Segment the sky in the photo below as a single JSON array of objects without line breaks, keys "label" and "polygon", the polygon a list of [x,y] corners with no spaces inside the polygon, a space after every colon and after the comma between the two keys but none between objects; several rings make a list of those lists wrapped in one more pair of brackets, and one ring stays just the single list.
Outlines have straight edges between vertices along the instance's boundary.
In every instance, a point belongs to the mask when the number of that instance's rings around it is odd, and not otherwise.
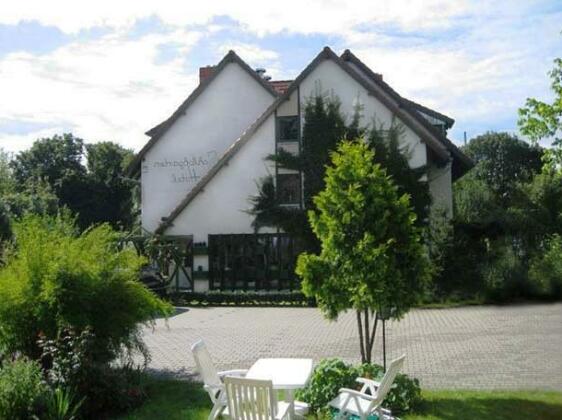
[{"label": "sky", "polygon": [[232,48],[253,67],[264,67],[274,79],[293,79],[326,44],[338,53],[349,48],[402,95],[453,117],[456,121],[449,138],[461,145],[465,131],[469,139],[490,130],[517,132],[517,111],[528,97],[551,100],[548,75],[555,57],[562,56],[562,0],[511,1],[455,0],[353,0],[215,1],[139,0],[133,1],[19,0],[0,2],[0,148],[15,153],[27,148],[37,139],[68,131],[88,142],[111,140],[138,151],[148,139],[143,133],[168,117],[198,84],[198,67],[217,63]]}]

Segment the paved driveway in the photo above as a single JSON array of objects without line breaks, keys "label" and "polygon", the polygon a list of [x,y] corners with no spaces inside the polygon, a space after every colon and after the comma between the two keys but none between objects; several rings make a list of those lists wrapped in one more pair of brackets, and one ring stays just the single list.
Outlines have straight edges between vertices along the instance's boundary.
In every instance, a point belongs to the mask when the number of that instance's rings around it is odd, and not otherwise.
[{"label": "paved driveway", "polygon": [[[434,310],[413,310],[401,322],[387,322],[387,350],[390,358],[406,353],[405,372],[419,378],[424,388],[490,389],[562,389],[562,304],[498,306],[487,306]],[[204,339],[219,369],[250,367],[256,359],[264,357],[312,357],[316,361],[328,357],[339,357],[350,362],[357,362],[359,353],[355,316],[348,312],[336,322],[327,322],[315,308],[190,308],[165,321],[158,321],[156,329],[146,329],[145,338],[152,355],[151,369],[160,374],[168,374],[185,377],[194,375],[194,362],[188,347],[198,338]],[[382,355],[381,334],[378,334],[374,352],[379,362]]]}]

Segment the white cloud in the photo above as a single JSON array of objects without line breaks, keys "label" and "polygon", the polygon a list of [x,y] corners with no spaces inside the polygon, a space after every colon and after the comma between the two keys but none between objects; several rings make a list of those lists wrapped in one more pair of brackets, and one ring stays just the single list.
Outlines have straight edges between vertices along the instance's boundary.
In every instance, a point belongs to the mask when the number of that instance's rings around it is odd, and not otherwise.
[{"label": "white cloud", "polygon": [[[36,56],[22,52],[9,54],[0,61],[0,90],[4,99],[0,103],[0,118],[7,120],[23,120],[53,125],[53,121],[69,121],[75,134],[90,140],[116,140],[128,147],[139,148],[146,140],[143,132],[167,117],[197,84],[196,73],[185,74],[184,57],[200,37],[200,33],[177,30],[168,34],[148,35],[136,40],[128,39],[120,34],[113,34],[85,43],[72,43],[45,55]],[[29,139],[62,131],[63,125],[55,124],[56,128],[32,133],[28,135],[4,136],[0,139],[0,147],[19,150],[29,145]],[[155,64],[159,46],[171,42],[179,44],[180,52],[179,57],[162,64]]]},{"label": "white cloud", "polygon": [[[546,74],[551,67],[553,58],[560,55],[561,38],[560,33],[560,24],[562,13],[540,13],[523,16],[524,10],[515,6],[498,15],[495,8],[489,7],[463,24],[462,30],[442,34],[437,38],[418,36],[407,38],[382,36],[379,43],[374,41],[378,36],[372,33],[351,33],[346,36],[347,45],[375,71],[383,74],[385,80],[400,93],[454,117],[457,121],[457,133],[462,133],[462,127],[480,125],[482,131],[489,129],[514,129],[518,110],[529,96],[548,96],[549,84]],[[499,126],[507,121],[511,121],[510,126]],[[469,132],[469,136],[480,134],[480,132]]]},{"label": "white cloud", "polygon": [[20,0],[3,2],[0,8],[0,23],[14,24],[24,20],[37,20],[43,24],[56,26],[66,32],[73,33],[85,28],[97,26],[124,27],[132,25],[137,19],[152,16],[158,16],[164,23],[179,26],[205,23],[215,16],[228,16],[244,25],[247,29],[258,34],[275,33],[286,30],[291,32],[306,33],[332,33],[336,30],[341,31],[349,30],[352,26],[364,24],[393,24],[405,29],[441,27],[451,25],[449,18],[460,15],[468,9],[468,3],[463,0],[452,1],[442,0],[399,0],[391,1],[356,0],[351,3],[346,0],[287,0],[279,2],[266,2],[254,0],[220,1],[222,0],[192,1],[161,0],[157,1],[142,0],[130,1],[101,0],[86,2],[71,0]]}]

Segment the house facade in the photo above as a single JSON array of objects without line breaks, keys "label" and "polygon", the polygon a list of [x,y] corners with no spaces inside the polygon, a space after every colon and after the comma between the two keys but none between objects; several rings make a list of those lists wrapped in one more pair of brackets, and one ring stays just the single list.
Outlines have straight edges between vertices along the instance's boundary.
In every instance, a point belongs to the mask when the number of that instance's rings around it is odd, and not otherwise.
[{"label": "house facade", "polygon": [[130,172],[140,177],[142,226],[145,231],[184,241],[189,248],[180,284],[185,290],[202,291],[213,289],[249,289],[266,290],[296,288],[293,266],[298,247],[292,238],[274,229],[262,229],[257,235],[252,226],[249,197],[257,195],[258,180],[273,174],[279,197],[287,205],[302,205],[302,175],[298,172],[279,168],[265,158],[281,148],[299,154],[304,115],[302,111],[307,100],[320,92],[328,92],[340,99],[342,112],[350,118],[358,103],[362,108],[363,126],[375,121],[384,126],[399,122],[403,128],[402,141],[409,151],[409,162],[412,167],[426,166],[433,207],[452,215],[452,183],[471,167],[471,162],[447,137],[447,130],[455,123],[451,118],[400,96],[379,75],[371,70],[347,49],[340,57],[326,46],[294,81],[272,81],[263,76],[263,71],[252,69],[231,50],[216,66],[200,68],[200,84],[168,119],[147,132],[150,139],[131,164]]}]

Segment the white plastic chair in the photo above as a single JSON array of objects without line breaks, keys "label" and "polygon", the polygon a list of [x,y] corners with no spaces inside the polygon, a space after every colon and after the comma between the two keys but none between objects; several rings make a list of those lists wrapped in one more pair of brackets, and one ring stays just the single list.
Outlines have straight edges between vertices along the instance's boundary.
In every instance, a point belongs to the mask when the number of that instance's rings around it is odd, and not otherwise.
[{"label": "white plastic chair", "polygon": [[380,383],[366,378],[358,378],[355,380],[363,385],[360,391],[344,388],[340,389],[338,396],[329,403],[329,406],[339,410],[336,419],[343,419],[350,414],[358,416],[362,420],[366,420],[368,416],[374,414],[381,418],[391,418],[389,411],[381,407],[382,402],[390,390],[394,380],[401,369],[405,359],[405,355],[402,356],[392,361]]},{"label": "white plastic chair", "polygon": [[278,420],[289,419],[293,410],[292,403],[282,402],[278,402],[276,398],[276,393],[273,389],[272,381],[268,380],[263,380],[249,379],[237,377],[226,377],[224,381],[226,390],[228,405],[228,411],[222,413],[229,416],[233,420]]},{"label": "white plastic chair", "polygon": [[217,372],[210,355],[203,340],[199,340],[191,346],[197,369],[202,378],[204,384],[204,388],[208,393],[213,404],[213,407],[208,417],[208,420],[214,420],[218,418],[227,406],[226,396],[224,386],[222,379],[227,376],[245,376],[248,370],[233,370]]}]

